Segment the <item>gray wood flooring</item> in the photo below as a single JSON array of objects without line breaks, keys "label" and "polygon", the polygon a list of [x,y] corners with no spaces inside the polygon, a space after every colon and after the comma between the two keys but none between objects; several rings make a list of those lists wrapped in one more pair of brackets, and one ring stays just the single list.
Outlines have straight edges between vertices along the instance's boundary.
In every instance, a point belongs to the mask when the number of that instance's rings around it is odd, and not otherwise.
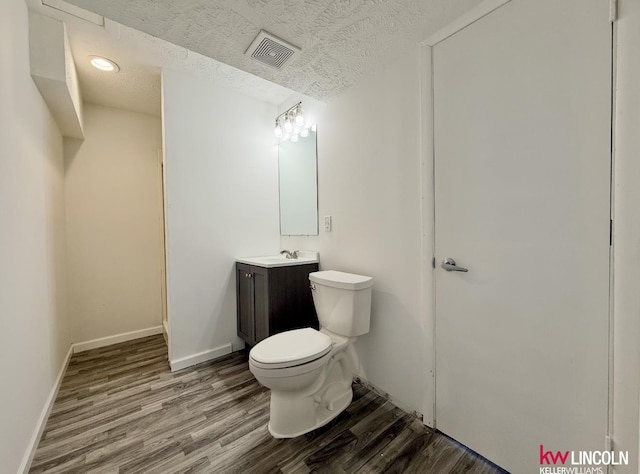
[{"label": "gray wood flooring", "polygon": [[72,358],[31,466],[31,473],[322,473],[471,473],[484,474],[504,472],[448,438],[423,426],[420,421],[358,384],[354,384],[354,402],[329,425],[305,436],[289,440],[274,440],[266,430],[269,414],[269,391],[257,383],[249,371],[245,351],[174,373],[170,372],[167,361],[167,350],[162,336],[154,336],[95,350],[75,354]]}]

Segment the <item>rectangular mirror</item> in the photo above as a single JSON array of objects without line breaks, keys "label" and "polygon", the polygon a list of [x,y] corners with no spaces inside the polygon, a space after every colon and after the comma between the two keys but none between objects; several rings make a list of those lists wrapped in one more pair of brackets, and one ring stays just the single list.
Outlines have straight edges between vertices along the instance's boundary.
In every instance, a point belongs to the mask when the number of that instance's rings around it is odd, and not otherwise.
[{"label": "rectangular mirror", "polygon": [[317,157],[316,132],[310,130],[307,137],[298,136],[298,142],[284,141],[279,144],[279,189],[280,211],[280,235],[318,235],[317,165]]}]

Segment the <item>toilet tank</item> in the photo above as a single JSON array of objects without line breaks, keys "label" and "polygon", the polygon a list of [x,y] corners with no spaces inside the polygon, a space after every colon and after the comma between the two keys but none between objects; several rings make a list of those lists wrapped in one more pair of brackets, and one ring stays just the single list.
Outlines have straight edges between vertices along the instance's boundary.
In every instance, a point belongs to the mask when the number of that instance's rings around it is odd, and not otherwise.
[{"label": "toilet tank", "polygon": [[358,336],[369,332],[371,307],[371,291],[374,279],[370,277],[330,270],[310,273],[309,278],[311,284],[313,299],[320,325],[330,331],[343,336],[352,337]]}]

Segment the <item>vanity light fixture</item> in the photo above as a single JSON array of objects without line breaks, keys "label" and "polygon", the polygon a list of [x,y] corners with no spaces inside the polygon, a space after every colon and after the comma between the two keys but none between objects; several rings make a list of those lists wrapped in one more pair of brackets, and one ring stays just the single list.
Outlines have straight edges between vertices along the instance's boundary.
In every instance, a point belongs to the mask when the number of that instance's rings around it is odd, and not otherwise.
[{"label": "vanity light fixture", "polygon": [[90,56],[90,62],[92,66],[102,71],[109,72],[118,72],[120,69],[118,65],[113,61],[109,59],[103,57],[97,56]]},{"label": "vanity light fixture", "polygon": [[[293,142],[297,140],[298,134],[302,135],[304,131],[303,127],[305,122],[302,105],[303,103],[299,102],[276,117],[274,132],[275,136],[283,141],[291,138]],[[291,137],[296,137],[295,140]]]}]

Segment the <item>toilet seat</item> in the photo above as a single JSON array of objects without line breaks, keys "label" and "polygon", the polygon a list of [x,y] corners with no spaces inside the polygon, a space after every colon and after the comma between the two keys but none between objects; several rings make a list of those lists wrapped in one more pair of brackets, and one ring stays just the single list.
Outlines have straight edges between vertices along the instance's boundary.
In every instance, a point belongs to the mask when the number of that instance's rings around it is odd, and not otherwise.
[{"label": "toilet seat", "polygon": [[253,366],[264,369],[281,369],[304,365],[322,358],[331,351],[332,341],[330,337],[312,328],[304,328],[284,332],[270,336],[256,345],[250,352],[250,361]]}]

